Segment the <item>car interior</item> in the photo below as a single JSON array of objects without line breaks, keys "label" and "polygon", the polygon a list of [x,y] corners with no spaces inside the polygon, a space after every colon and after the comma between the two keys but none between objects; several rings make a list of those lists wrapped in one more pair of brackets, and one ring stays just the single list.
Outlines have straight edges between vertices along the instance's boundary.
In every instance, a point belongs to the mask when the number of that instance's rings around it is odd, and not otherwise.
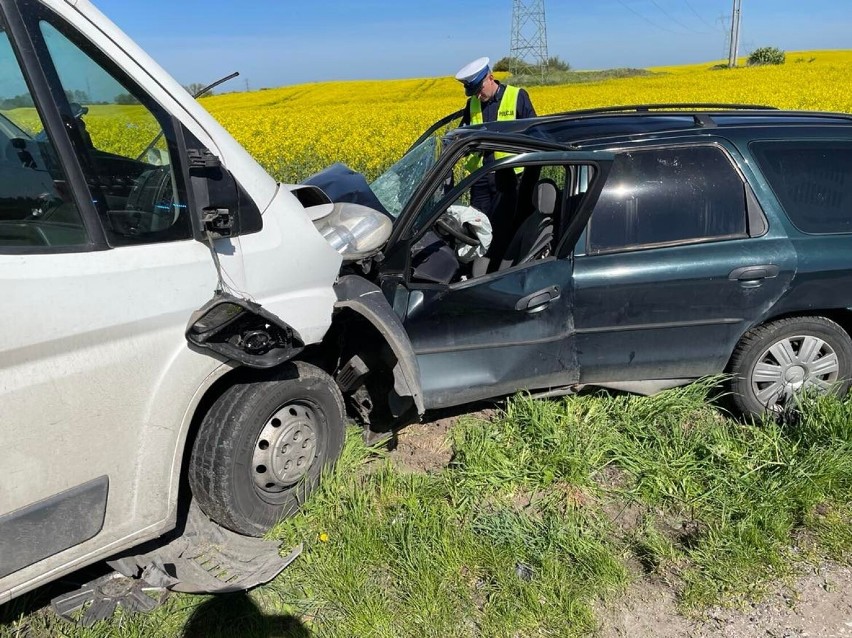
[{"label": "car interior", "polygon": [[[489,245],[483,247],[484,254],[469,261],[459,260],[458,249],[462,244],[477,240],[477,235],[462,225],[453,229],[453,220],[443,214],[412,247],[412,281],[421,283],[450,284],[532,263],[553,255],[572,217],[577,211],[590,182],[591,166],[532,165],[525,167],[518,180],[506,180],[507,169],[494,171],[499,194],[488,216],[491,224],[492,236]],[[470,191],[458,192],[456,203],[468,205],[470,199]],[[510,185],[508,193],[502,188],[507,181]],[[517,187],[512,192],[511,185],[516,183]]]}]

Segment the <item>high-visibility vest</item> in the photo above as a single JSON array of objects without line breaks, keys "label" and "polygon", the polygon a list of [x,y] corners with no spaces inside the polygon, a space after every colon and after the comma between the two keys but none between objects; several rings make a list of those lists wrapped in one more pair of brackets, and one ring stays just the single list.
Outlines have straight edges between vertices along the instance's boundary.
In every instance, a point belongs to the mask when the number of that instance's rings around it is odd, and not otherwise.
[{"label": "high-visibility vest", "polygon": [[[497,121],[504,121],[516,119],[518,97],[520,92],[520,88],[506,84],[498,109]],[[483,122],[481,102],[477,96],[470,97],[470,124],[482,124]],[[476,154],[468,158],[464,164],[465,168],[471,173],[483,165],[482,155]],[[495,161],[513,155],[514,154],[502,152],[495,152]],[[523,167],[516,167],[514,172],[519,173],[523,171]]]}]

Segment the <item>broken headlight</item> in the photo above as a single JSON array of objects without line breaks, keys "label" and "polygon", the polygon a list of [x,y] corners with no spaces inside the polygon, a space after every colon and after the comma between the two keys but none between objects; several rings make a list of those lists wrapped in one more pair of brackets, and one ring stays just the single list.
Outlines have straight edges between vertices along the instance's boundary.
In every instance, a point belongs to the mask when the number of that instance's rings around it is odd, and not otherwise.
[{"label": "broken headlight", "polygon": [[326,240],[343,256],[344,260],[353,261],[365,258],[379,251],[391,234],[392,222],[385,214],[363,205],[351,203],[336,203],[328,215],[315,221],[315,225]]}]

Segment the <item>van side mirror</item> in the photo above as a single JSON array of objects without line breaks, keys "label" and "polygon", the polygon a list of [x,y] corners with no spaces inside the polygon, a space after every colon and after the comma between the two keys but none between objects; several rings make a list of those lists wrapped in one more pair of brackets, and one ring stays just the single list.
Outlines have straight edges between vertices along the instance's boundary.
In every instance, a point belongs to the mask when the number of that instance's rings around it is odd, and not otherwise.
[{"label": "van side mirror", "polygon": [[304,342],[294,329],[285,322],[256,303],[217,291],[213,298],[191,315],[185,334],[187,342],[200,348],[207,349],[252,368],[269,368],[289,360],[304,348]]},{"label": "van side mirror", "polygon": [[245,235],[261,231],[263,223],[259,207],[223,163],[220,158],[203,145],[191,132],[182,127],[184,139],[186,143],[184,163],[188,185],[192,191],[195,207],[193,223],[195,231],[195,239],[206,243],[211,239],[227,238]]}]

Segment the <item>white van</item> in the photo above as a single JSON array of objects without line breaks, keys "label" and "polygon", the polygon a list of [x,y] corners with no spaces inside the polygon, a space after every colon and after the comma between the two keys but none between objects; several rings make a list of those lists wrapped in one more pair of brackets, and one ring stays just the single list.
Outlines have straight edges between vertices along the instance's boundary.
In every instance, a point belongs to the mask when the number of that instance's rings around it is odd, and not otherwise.
[{"label": "white van", "polygon": [[[190,500],[218,524],[242,535],[259,536],[281,517],[294,511],[321,473],[341,452],[345,422],[344,393],[367,423],[373,409],[395,416],[422,413],[417,365],[400,323],[375,286],[359,276],[341,274],[341,265],[374,251],[390,234],[388,218],[358,205],[332,205],[318,188],[279,186],[189,94],[86,0],[0,0],[0,463],[0,603],[97,560],[124,554],[118,564],[133,572],[126,549],[185,529]],[[135,563],[140,569],[155,563],[157,547]],[[383,371],[366,382],[368,370],[380,359]]]}]

